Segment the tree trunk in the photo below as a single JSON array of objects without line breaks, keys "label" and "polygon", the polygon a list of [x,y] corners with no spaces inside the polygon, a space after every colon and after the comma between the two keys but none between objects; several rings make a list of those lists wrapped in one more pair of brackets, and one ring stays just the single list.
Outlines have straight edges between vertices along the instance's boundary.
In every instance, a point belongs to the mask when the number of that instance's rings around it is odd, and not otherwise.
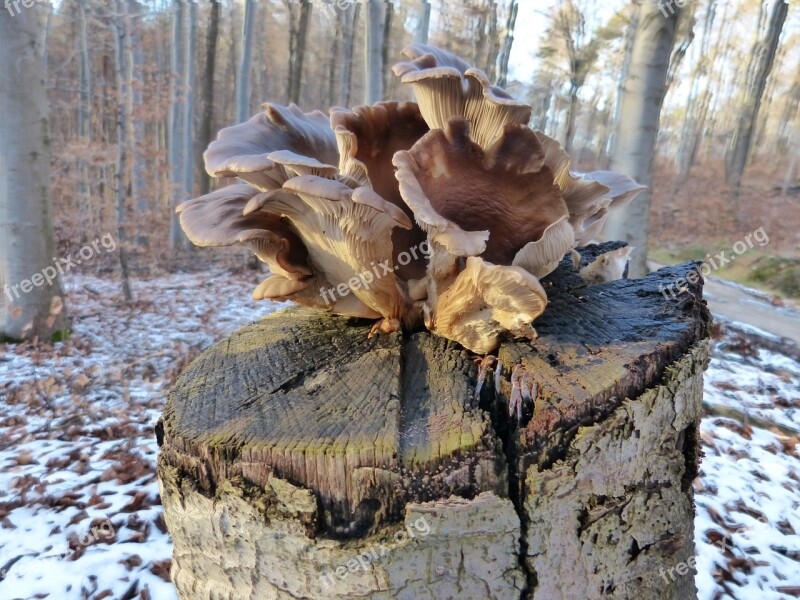
[{"label": "tree trunk", "polygon": [[[534,342],[507,342],[496,359],[480,360],[457,345],[427,332],[368,338],[369,324],[294,307],[244,328],[202,355],[178,378],[157,431],[161,451],[158,468],[166,521],[174,542],[173,577],[182,600],[279,598],[338,599],[473,598],[490,600],[576,598],[688,599],[695,596],[693,576],[664,581],[659,575],[694,556],[692,482],[697,472],[697,444],[709,319],[699,283],[689,283],[681,303],[673,301],[660,287],[684,276],[689,265],[667,268],[645,279],[588,287],[573,271],[570,258],[549,279],[549,309],[536,324],[541,337]],[[523,400],[523,418],[510,417],[509,405]],[[582,265],[598,255],[599,247],[584,248]]]},{"label": "tree trunk", "polygon": [[384,6],[382,0],[366,0],[365,39],[365,94],[364,103],[370,105],[382,100],[384,95],[383,84],[384,71],[383,56],[383,14]]},{"label": "tree trunk", "polygon": [[[197,5],[194,0],[188,0],[187,18],[184,23],[184,38],[185,52],[184,73],[182,78],[186,83],[185,101],[183,105],[183,110],[182,166],[183,170],[182,179],[182,185],[185,195],[184,200],[194,197],[194,177],[195,155],[194,147],[195,121],[195,96],[196,74],[195,63],[196,41]],[[194,248],[190,244],[189,249]]]},{"label": "tree trunk", "polygon": [[339,101],[342,106],[350,106],[351,101],[354,55],[355,53],[355,32],[360,10],[360,4],[355,4],[348,8],[344,24],[343,43],[343,64],[340,83]]},{"label": "tree trunk", "polygon": [[[289,101],[298,104],[300,100],[303,70],[312,5],[309,0],[300,0],[299,17],[292,16],[292,25],[290,29],[289,83],[288,87]],[[292,4],[290,1],[289,6],[290,15],[294,15]]]},{"label": "tree trunk", "polygon": [[569,104],[567,111],[566,128],[564,146],[565,151],[572,156],[573,150],[573,145],[576,127],[577,114],[579,106],[578,92],[581,87],[573,80],[570,87]]},{"label": "tree trunk", "polygon": [[431,10],[431,5],[430,0],[421,0],[422,5],[420,14],[415,29],[414,39],[415,43],[423,44],[427,44],[429,35]]},{"label": "tree trunk", "polygon": [[[78,134],[82,142],[88,146],[92,141],[92,112],[93,102],[92,79],[92,64],[89,52],[87,18],[87,0],[79,0],[77,6],[79,21],[78,50],[79,58],[80,103],[78,125]],[[90,167],[85,159],[79,159],[77,164],[78,174],[78,200],[81,219],[84,227],[81,233],[81,242],[85,244],[87,240],[87,232],[94,230],[95,212],[92,208],[91,201]]]},{"label": "tree trunk", "polygon": [[201,194],[207,194],[210,190],[210,176],[206,172],[203,157],[203,150],[211,143],[213,134],[216,59],[219,35],[219,28],[221,4],[219,0],[209,0],[211,6],[209,20],[209,27],[207,32],[203,92],[203,111],[199,141],[200,150],[197,154],[197,167],[201,177]]},{"label": "tree trunk", "polygon": [[333,48],[328,66],[328,78],[327,105],[332,107],[336,104],[337,100],[336,94],[337,90],[337,66],[341,63],[342,45],[342,40],[344,24],[348,17],[347,12],[341,10],[336,12],[336,24],[334,34],[334,39]]},{"label": "tree trunk", "polygon": [[236,123],[246,122],[251,116],[250,101],[251,97],[250,78],[251,74],[255,4],[255,0],[245,0],[240,49],[240,58],[236,81]]},{"label": "tree trunk", "polygon": [[127,224],[130,189],[130,149],[132,125],[132,109],[131,90],[129,86],[128,70],[132,68],[130,46],[131,28],[127,0],[115,0],[115,15],[112,25],[114,36],[114,52],[117,104],[117,161],[114,179],[115,185],[117,228],[117,250],[122,282],[122,289],[125,300],[129,302],[134,300],[129,277]]},{"label": "tree trunk", "polygon": [[512,46],[513,44],[515,27],[518,10],[518,0],[512,0],[509,10],[509,14],[501,50],[497,60],[497,85],[503,87],[507,85],[508,68]]},{"label": "tree trunk", "polygon": [[170,107],[168,115],[168,149],[170,180],[170,211],[171,215],[170,242],[172,250],[185,250],[188,246],[188,241],[180,225],[179,218],[173,210],[185,197],[183,187],[183,163],[184,117],[183,104],[186,100],[185,62],[188,60],[185,47],[184,24],[187,17],[186,4],[188,0],[175,0],[173,6],[172,37],[170,47]]},{"label": "tree trunk", "polygon": [[768,77],[771,71],[783,27],[788,11],[788,3],[784,0],[775,0],[766,38],[757,42],[752,52],[754,62],[748,76],[745,100],[740,110],[737,126],[730,141],[726,161],[726,178],[737,197],[743,174],[748,158],[755,126]]},{"label": "tree trunk", "polygon": [[12,16],[7,10],[0,11],[0,53],[8,59],[0,71],[0,201],[0,341],[40,338],[49,341],[56,333],[65,331],[68,325],[63,293],[59,276],[62,263],[54,260],[55,249],[50,191],[50,157],[49,118],[43,64],[44,48],[37,34],[41,29],[47,7],[35,5]]},{"label": "tree trunk", "polygon": [[[620,106],[620,115],[624,115],[619,127],[610,169],[623,172],[648,188],[652,183],[652,167],[668,68],[681,8],[675,5],[675,11],[665,17],[657,3],[649,0],[639,0],[637,5],[638,15],[636,20],[638,24],[631,57],[631,62]],[[606,239],[623,240],[634,246],[630,267],[631,276],[639,277],[647,273],[647,256],[651,190],[642,191],[626,208],[611,213],[606,222],[604,233]]]}]

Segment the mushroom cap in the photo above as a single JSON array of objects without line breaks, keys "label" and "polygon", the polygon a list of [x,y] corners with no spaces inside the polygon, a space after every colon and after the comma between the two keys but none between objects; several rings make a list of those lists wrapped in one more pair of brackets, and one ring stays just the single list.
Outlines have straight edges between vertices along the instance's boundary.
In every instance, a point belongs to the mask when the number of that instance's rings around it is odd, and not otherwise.
[{"label": "mushroom cap", "polygon": [[288,222],[273,214],[244,214],[245,206],[261,192],[248,184],[235,184],[181,204],[177,208],[182,228],[193,243],[201,247],[214,246],[227,246],[239,243],[249,244],[260,259],[269,265],[271,272],[280,274],[290,279],[300,280],[314,274],[308,263],[308,253],[304,244]]},{"label": "mushroom cap", "polygon": [[[543,152],[537,136],[526,126],[506,124],[502,136],[485,151],[469,138],[469,123],[464,118],[451,118],[444,130],[431,130],[410,151],[397,153],[394,160],[402,196],[413,212],[418,222],[434,241],[456,256],[480,256],[491,263],[510,265],[520,251],[530,242],[540,240],[550,226],[570,216],[559,189],[554,183],[552,171],[543,164]],[[565,240],[559,259],[570,249],[573,240]]]},{"label": "mushroom cap", "polygon": [[293,103],[287,107],[275,104],[264,104],[264,111],[259,113],[246,122],[221,130],[216,141],[212,142],[204,155],[207,172],[214,177],[237,177],[262,191],[278,189],[286,180],[299,173],[286,171],[281,162],[276,163],[273,153],[283,151],[279,157],[286,158],[283,152],[288,151],[299,157],[310,158],[323,165],[338,165],[338,155],[335,137],[330,127],[329,119],[320,111],[305,113]]},{"label": "mushroom cap", "polygon": [[[371,106],[361,106],[350,110],[338,108],[331,109],[331,125],[336,136],[340,154],[339,170],[343,177],[351,177],[361,186],[368,186],[383,198],[403,209],[413,224],[413,214],[401,197],[392,162],[392,158],[396,152],[410,149],[428,130],[417,105],[411,102],[381,102]],[[418,254],[405,265],[398,259],[399,255],[424,243],[425,233],[414,223],[410,229],[396,228],[392,231],[393,251],[393,262],[398,267],[397,274],[403,280],[420,279],[425,275],[425,258]]]},{"label": "mushroom cap", "polygon": [[479,354],[486,354],[496,349],[499,345],[501,337],[506,331],[517,337],[536,337],[531,323],[542,314],[547,304],[546,294],[538,279],[524,269],[512,266],[493,265],[477,257],[468,257],[463,271],[456,278],[453,284],[439,296],[434,313],[428,324],[431,330],[450,339]]},{"label": "mushroom cap", "polygon": [[[303,175],[287,180],[281,189],[259,194],[251,198],[244,210],[244,215],[263,214],[276,216],[288,221],[304,242],[309,254],[309,261],[318,275],[328,281],[343,284],[357,280],[373,279],[366,285],[360,283],[350,286],[352,294],[375,313],[388,318],[402,317],[406,299],[401,292],[391,264],[392,249],[391,232],[395,227],[411,228],[411,221],[401,209],[384,199],[368,187],[352,188],[341,182],[314,175]],[[390,272],[375,271],[381,264],[386,264]]]},{"label": "mushroom cap", "polygon": [[394,65],[393,71],[403,82],[411,85],[424,119],[431,129],[444,129],[451,117],[464,117],[470,122],[474,141],[483,148],[489,148],[503,133],[506,124],[528,125],[532,110],[530,105],[516,101],[504,89],[492,85],[482,71],[471,67],[463,60],[449,52],[423,44],[413,44],[406,47],[402,53],[411,60]]},{"label": "mushroom cap", "polygon": [[570,169],[570,157],[558,142],[541,132],[537,131],[544,153],[544,163],[552,170],[555,181],[561,190],[569,211],[571,223],[576,241],[580,244],[584,244],[595,238],[601,230],[609,209],[623,205],[645,188],[628,177],[620,173],[609,171],[599,171],[583,174],[573,174]]}]

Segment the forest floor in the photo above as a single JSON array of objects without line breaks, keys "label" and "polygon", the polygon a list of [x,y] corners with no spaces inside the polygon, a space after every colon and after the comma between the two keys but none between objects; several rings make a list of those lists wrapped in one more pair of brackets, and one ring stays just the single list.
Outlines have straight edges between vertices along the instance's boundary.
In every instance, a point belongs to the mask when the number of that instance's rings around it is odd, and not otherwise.
[{"label": "forest floor", "polygon": [[[67,279],[68,306],[74,320],[74,332],[68,341],[55,344],[0,345],[0,596],[3,600],[41,598],[56,600],[168,600],[177,598],[169,579],[171,545],[163,519],[155,470],[157,450],[153,429],[170,386],[183,368],[204,349],[244,325],[282,306],[275,304],[253,304],[249,295],[262,276],[258,272],[218,270],[212,274],[179,274],[134,282],[137,301],[130,306],[122,302],[116,281],[72,273]],[[733,323],[718,327],[705,384],[706,417],[702,420],[703,461],[696,488],[698,563],[697,582],[702,600],[723,598],[773,600],[800,597],[800,364],[759,333]]]},{"label": "forest floor", "polygon": [[[650,229],[651,237],[650,257],[664,263],[673,263],[710,258],[714,275],[760,289],[783,298],[800,300],[800,187],[796,186],[783,197],[781,187],[781,174],[760,166],[749,167],[738,200],[732,199],[730,189],[724,185],[724,174],[721,165],[696,166],[691,176],[682,186],[676,187],[674,173],[663,162],[655,169]],[[722,260],[717,258],[720,252],[726,253]]]}]

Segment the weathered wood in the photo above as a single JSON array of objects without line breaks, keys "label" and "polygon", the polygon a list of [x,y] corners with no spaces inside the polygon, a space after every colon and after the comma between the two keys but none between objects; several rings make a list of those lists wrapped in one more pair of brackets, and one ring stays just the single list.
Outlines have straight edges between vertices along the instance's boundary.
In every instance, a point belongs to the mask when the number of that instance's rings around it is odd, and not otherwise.
[{"label": "weathered wood", "polygon": [[[663,295],[658,288],[685,274],[686,267],[667,268],[644,279],[587,287],[566,261],[547,281],[550,306],[536,325],[541,337],[533,342],[507,342],[500,348],[496,372],[482,372],[474,357],[459,346],[427,333],[366,338],[370,324],[292,308],[242,329],[195,360],[172,390],[159,430],[159,467],[166,518],[175,544],[173,575],[182,598],[552,598],[593,597],[689,598],[695,593],[691,576],[666,583],[658,573],[688,559],[693,551],[691,481],[697,469],[696,427],[700,409],[708,318],[699,284],[689,284],[676,301]],[[513,374],[537,391],[535,402],[524,404],[521,422],[509,414]],[[592,246],[583,250],[584,263],[602,250]],[[411,535],[414,524],[425,523],[426,534]],[[387,539],[385,554],[373,556]]]}]

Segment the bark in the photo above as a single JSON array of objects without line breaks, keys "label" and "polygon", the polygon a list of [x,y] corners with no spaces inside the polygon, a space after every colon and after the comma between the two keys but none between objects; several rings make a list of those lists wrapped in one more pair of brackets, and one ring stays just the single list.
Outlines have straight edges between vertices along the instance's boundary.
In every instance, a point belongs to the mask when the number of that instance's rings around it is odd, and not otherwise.
[{"label": "bark", "polygon": [[514,38],[514,33],[518,9],[518,0],[512,0],[509,10],[509,14],[507,22],[501,50],[497,60],[497,85],[502,87],[507,85],[507,81],[509,61]]},{"label": "bark", "polygon": [[[638,5],[637,29],[630,66],[621,102],[620,114],[626,115],[620,125],[611,164],[611,169],[623,172],[645,186],[650,186],[652,182],[652,170],[661,109],[665,91],[666,78],[681,8],[677,5],[674,12],[665,17],[655,2],[641,0]],[[604,234],[606,238],[624,241],[635,247],[630,264],[630,274],[635,277],[640,277],[647,273],[647,252],[651,191],[645,190],[623,209],[610,214],[606,223]]]},{"label": "bark", "polygon": [[386,97],[394,97],[394,88],[397,83],[397,79],[390,69],[384,67],[389,65],[392,59],[391,44],[391,35],[394,12],[394,6],[392,2],[384,2],[384,16],[382,38],[382,49],[381,53],[383,69],[383,87]]},{"label": "bark", "polygon": [[252,116],[250,107],[251,95],[251,80],[250,82],[252,63],[253,35],[255,14],[255,0],[245,0],[239,60],[236,81],[236,121],[240,123],[246,121]]},{"label": "bark", "polygon": [[422,7],[421,5],[420,15],[417,21],[414,33],[414,39],[415,43],[426,44],[428,43],[430,25],[431,7],[430,0],[421,0]]},{"label": "bark", "polygon": [[726,159],[726,178],[737,196],[750,151],[752,139],[768,77],[772,69],[781,34],[788,12],[788,3],[783,0],[775,0],[769,23],[768,30],[764,39],[757,41],[752,51],[753,63],[748,75],[747,87],[743,104],[740,109],[738,123],[730,141]]},{"label": "bark", "polygon": [[199,146],[200,150],[197,154],[197,169],[201,177],[201,194],[207,194],[210,190],[210,176],[206,173],[203,158],[203,151],[211,143],[213,134],[215,77],[216,71],[216,59],[219,36],[219,29],[221,5],[219,0],[209,0],[210,8],[209,25],[206,38],[206,47],[203,90],[203,112],[199,140]]},{"label": "bark", "polygon": [[[689,265],[669,268],[647,278],[589,287],[573,272],[570,258],[548,279],[552,302],[537,326],[541,337],[534,343],[510,342],[501,347],[498,358],[506,368],[484,369],[462,347],[425,332],[368,339],[369,325],[296,307],[242,329],[201,356],[178,379],[156,431],[161,449],[158,468],[167,524],[174,542],[173,575],[180,597],[186,600],[279,598],[342,599],[446,598],[525,599],[621,597],[646,599],[689,598],[696,594],[692,576],[664,582],[657,574],[693,556],[692,480],[697,472],[697,444],[709,318],[699,283],[691,283],[683,303],[664,296],[658,286],[684,276]],[[509,415],[509,403],[520,391],[510,382],[520,374],[520,364],[536,385],[521,422]],[[584,248],[582,264],[596,257],[601,248]],[[346,576],[348,562],[361,556],[365,562]]]},{"label": "bark", "polygon": [[384,94],[383,85],[384,70],[383,55],[383,26],[384,6],[382,0],[366,0],[365,39],[365,94],[364,103],[368,105],[373,104],[383,99]]},{"label": "bark", "polygon": [[[0,71],[0,151],[0,278],[0,341],[38,338],[49,340],[68,326],[61,283],[53,261],[55,253],[50,188],[50,161],[49,116],[44,75],[44,41],[36,36],[41,29],[47,7],[35,5],[13,16],[6,10],[0,11],[0,53],[9,59]],[[39,278],[44,275],[53,275],[50,284]]]}]

